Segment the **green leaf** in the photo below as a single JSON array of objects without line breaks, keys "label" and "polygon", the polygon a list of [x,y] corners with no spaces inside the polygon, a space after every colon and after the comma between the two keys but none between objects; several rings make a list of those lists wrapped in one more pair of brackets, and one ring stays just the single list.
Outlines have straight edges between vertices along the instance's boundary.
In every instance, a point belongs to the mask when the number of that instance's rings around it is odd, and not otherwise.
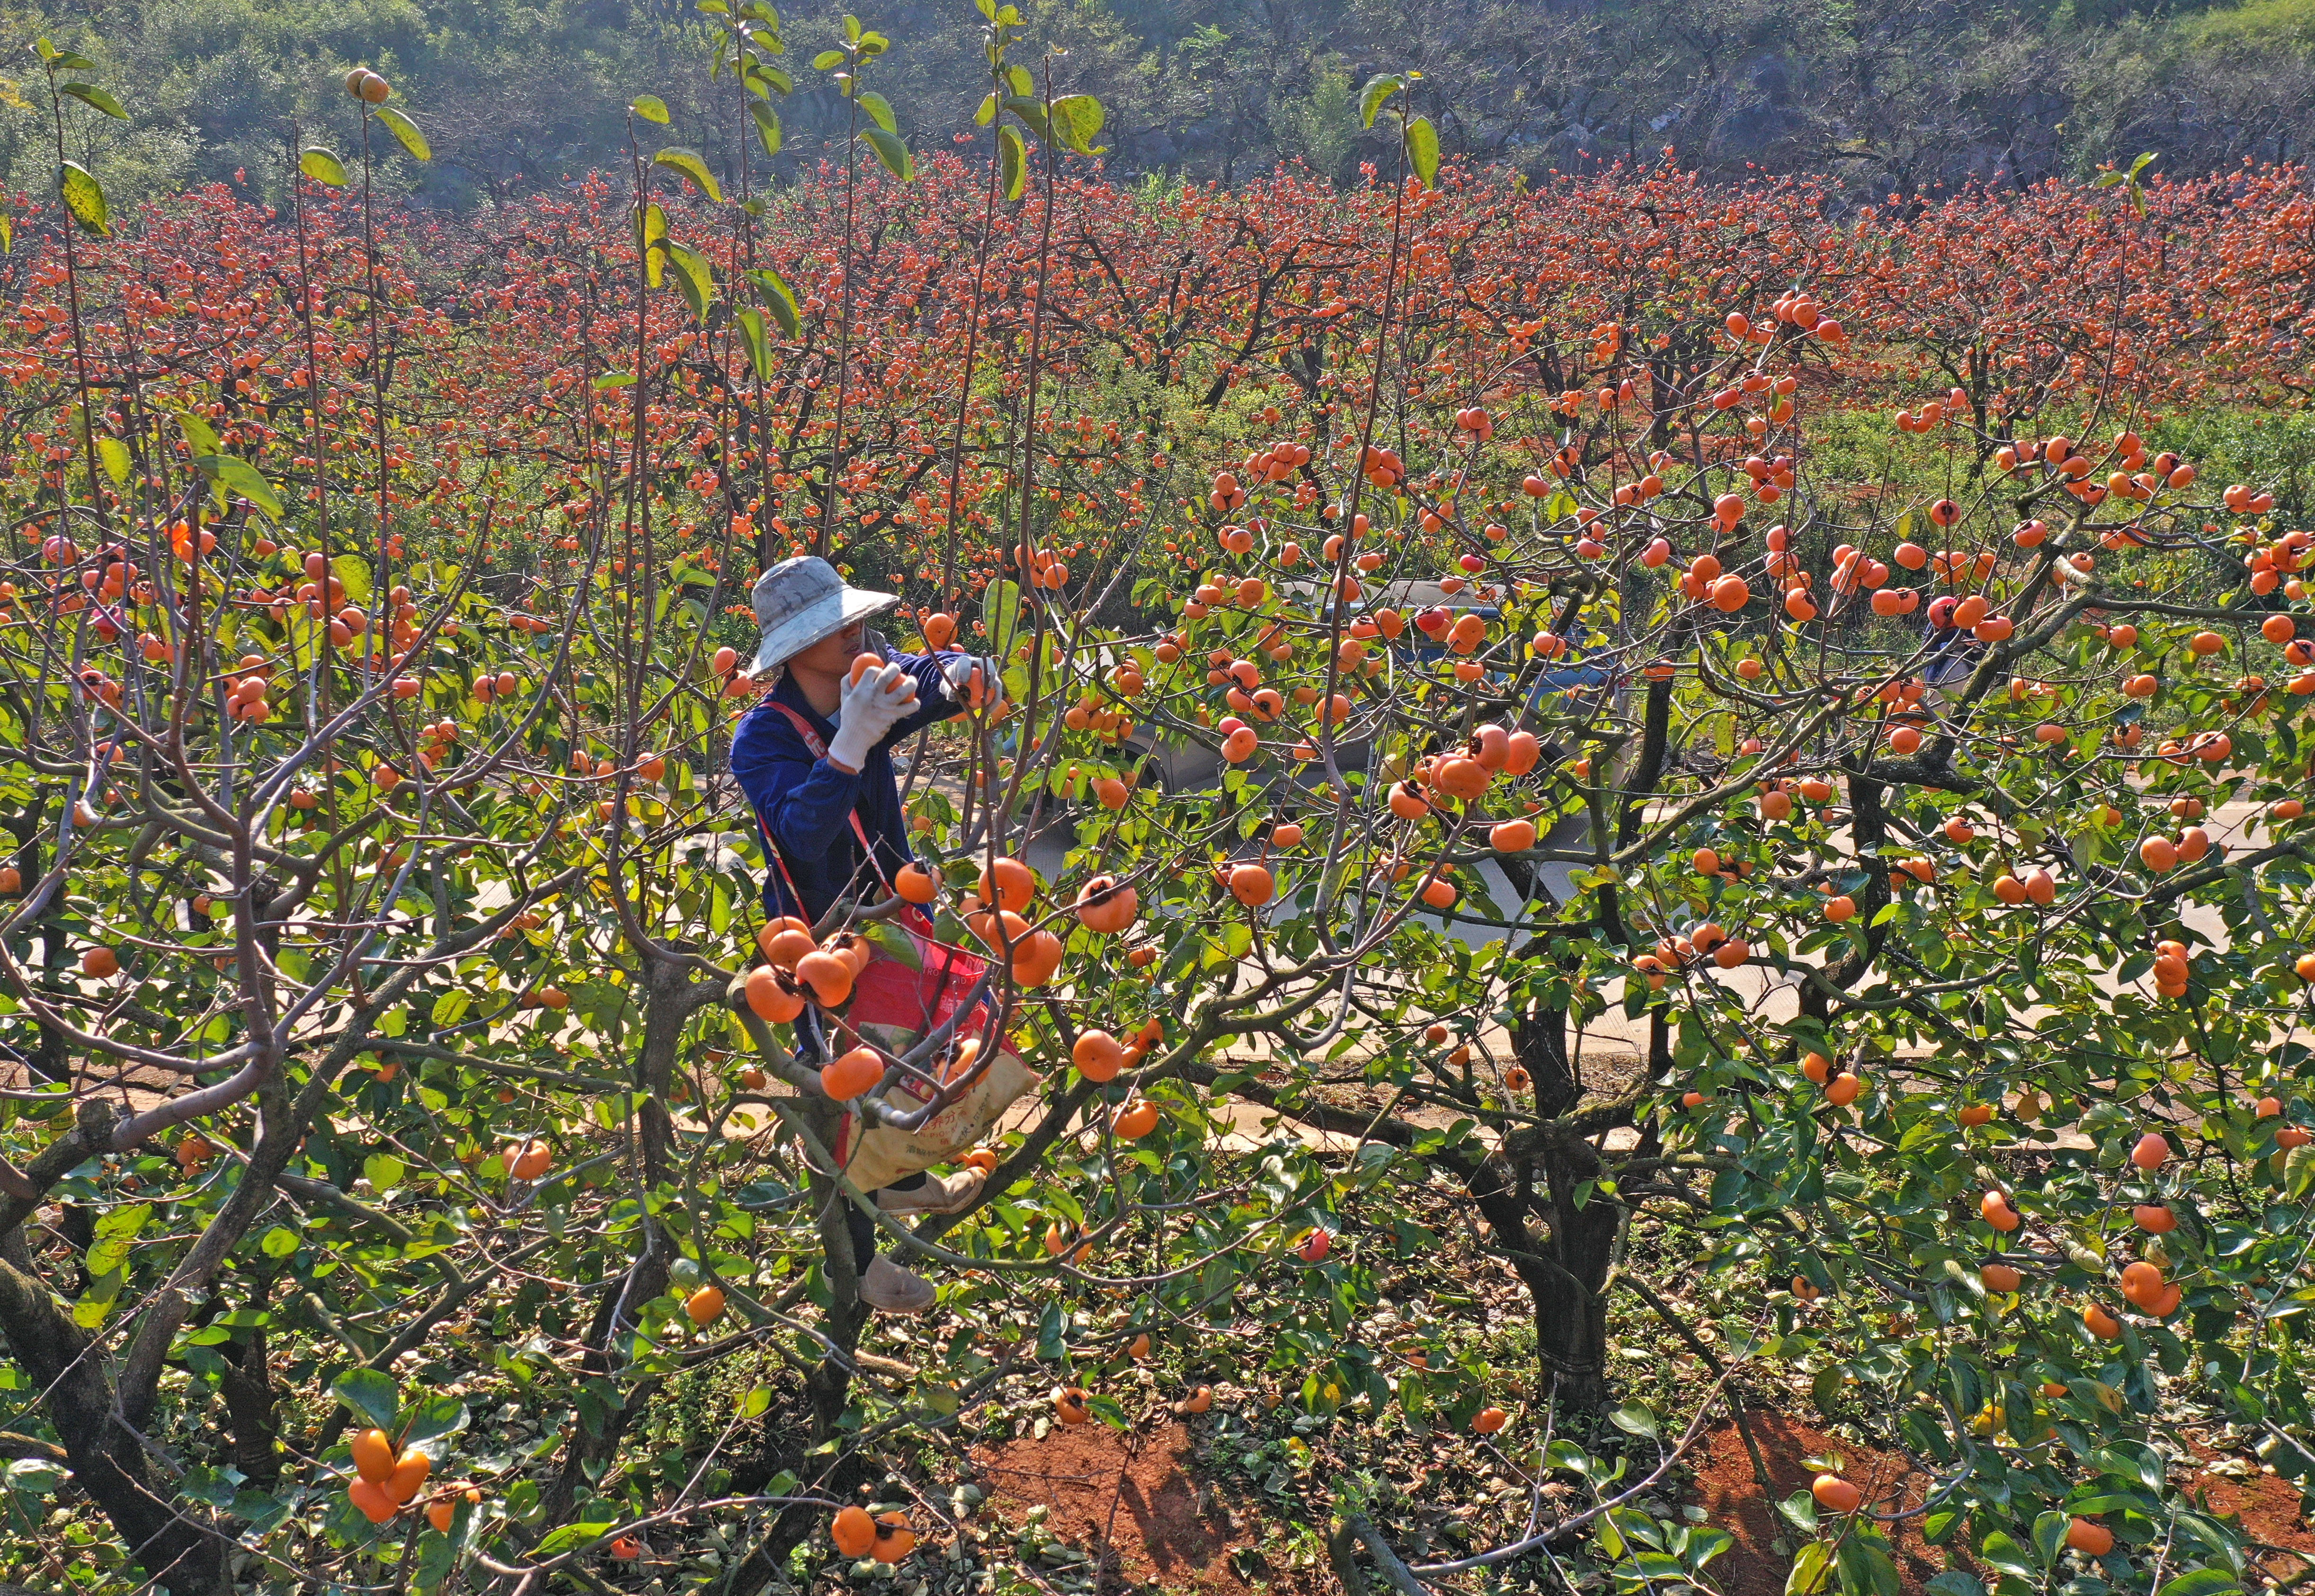
[{"label": "green leaf", "polygon": [[1973,1576],[1956,1570],[1948,1570],[1933,1576],[1926,1582],[1924,1588],[1932,1596],[1985,1596],[1985,1587]]},{"label": "green leaf", "polygon": [[120,439],[109,436],[96,439],[96,448],[107,473],[117,485],[125,484],[131,467],[131,457],[126,445]]},{"label": "green leaf", "polygon": [[998,146],[1000,182],[1007,200],[1019,200],[1025,188],[1026,157],[1025,142],[1017,128],[1008,123],[998,130]]},{"label": "green leaf", "polygon": [[1042,137],[1047,136],[1047,120],[1043,105],[1024,93],[1008,97],[1005,108]]},{"label": "green leaf", "polygon": [[782,126],[776,114],[767,106],[751,102],[749,109],[758,129],[759,136],[767,155],[776,155],[782,147],[783,140]]},{"label": "green leaf", "polygon": [[402,112],[389,106],[381,105],[375,108],[374,113],[378,120],[387,127],[412,157],[420,162],[430,161],[430,146],[414,122]]},{"label": "green leaf", "polygon": [[1985,1561],[1998,1570],[2026,1579],[2038,1579],[2039,1570],[2015,1540],[2003,1532],[1998,1530],[1988,1533],[1982,1544],[1982,1553]]},{"label": "green leaf", "polygon": [[659,151],[652,158],[654,164],[670,166],[682,173],[712,201],[719,203],[723,200],[720,190],[713,174],[696,152],[682,146],[674,146]]},{"label": "green leaf", "polygon": [[1405,86],[1404,80],[1395,74],[1379,74],[1368,82],[1362,93],[1360,108],[1363,127],[1371,129],[1380,111],[1390,96]]},{"label": "green leaf", "polygon": [[752,370],[758,380],[767,380],[771,377],[773,367],[772,355],[767,340],[762,314],[752,306],[740,310],[734,318],[741,331]]},{"label": "green leaf", "polygon": [[998,103],[998,95],[993,91],[984,97],[976,110],[974,120],[977,126],[988,126],[996,114]]},{"label": "green leaf", "polygon": [[857,102],[877,126],[888,132],[897,133],[897,122],[888,101],[879,93],[865,91],[856,97]]},{"label": "green leaf", "polygon": [[62,92],[117,120],[129,120],[129,114],[111,93],[92,84],[71,81],[59,85]]},{"label": "green leaf", "polygon": [[1645,1405],[1636,1403],[1627,1403],[1610,1414],[1610,1422],[1628,1433],[1655,1439],[1661,1434],[1655,1414]]},{"label": "green leaf", "polygon": [[13,253],[13,226],[4,215],[0,215],[0,253]]},{"label": "green leaf", "polygon": [[368,1418],[377,1429],[391,1429],[398,1418],[400,1403],[395,1380],[378,1370],[361,1368],[347,1371],[332,1383],[332,1395],[359,1417]]},{"label": "green leaf", "polygon": [[303,1244],[298,1233],[285,1227],[276,1226],[267,1231],[260,1241],[260,1250],[265,1257],[277,1259],[288,1256],[297,1252]]},{"label": "green leaf", "polygon": [[124,1265],[131,1254],[134,1240],[152,1216],[152,1205],[139,1203],[114,1210],[99,1219],[93,1228],[93,1238],[83,1264],[92,1276],[108,1274]]},{"label": "green leaf", "polygon": [[667,125],[670,120],[665,103],[655,96],[644,94],[636,97],[629,106],[630,113],[643,120],[660,125]]},{"label": "green leaf", "polygon": [[1012,646],[1020,630],[1021,590],[1014,581],[999,580],[989,582],[982,596],[982,621],[991,653],[1001,660],[1009,657]]},{"label": "green leaf", "polygon": [[635,373],[622,371],[605,374],[591,380],[590,386],[595,390],[600,392],[632,385],[636,380]]},{"label": "green leaf", "polygon": [[737,1417],[741,1423],[751,1420],[768,1411],[772,1399],[772,1391],[768,1386],[758,1386],[751,1388],[742,1398],[738,1405]]},{"label": "green leaf", "polygon": [[345,554],[333,557],[330,565],[331,572],[344,590],[348,601],[356,606],[368,606],[373,593],[372,569],[367,559],[359,554]]},{"label": "green leaf", "polygon": [[907,181],[914,176],[913,162],[907,146],[898,136],[880,127],[871,127],[862,131],[881,161],[899,180]]},{"label": "green leaf", "polygon": [[1849,1596],[1901,1596],[1902,1582],[1894,1560],[1876,1540],[1859,1535],[1841,1539],[1835,1556],[1841,1588]]},{"label": "green leaf", "polygon": [[363,1175],[369,1183],[374,1193],[383,1193],[399,1185],[407,1171],[407,1166],[402,1159],[391,1154],[378,1153],[366,1157],[363,1165]]},{"label": "green leaf", "polygon": [[2068,1512],[2053,1510],[2038,1514],[2032,1527],[2032,1538],[2044,1568],[2053,1565],[2069,1532],[2071,1518]]},{"label": "green leaf", "polygon": [[2239,1580],[2223,1568],[2205,1566],[2180,1575],[2163,1583],[2158,1596],[2221,1596],[2224,1593],[2239,1591],[2242,1588]]},{"label": "green leaf", "polygon": [[1065,146],[1078,153],[1088,155],[1100,153],[1102,147],[1092,143],[1104,123],[1104,110],[1094,96],[1080,94],[1065,97],[1051,102],[1050,120],[1054,134]]},{"label": "green leaf", "polygon": [[1406,147],[1410,162],[1425,189],[1433,189],[1440,158],[1436,131],[1426,118],[1415,118],[1407,123],[1406,129]]},{"label": "green leaf", "polygon": [[271,486],[253,466],[240,457],[229,455],[218,455],[195,459],[194,464],[223,488],[242,498],[278,522],[282,518],[282,508]]},{"label": "green leaf", "polygon": [[1832,1559],[1832,1549],[1826,1542],[1812,1540],[1802,1547],[1793,1564],[1785,1588],[1786,1596],[1813,1596],[1824,1589]]},{"label": "green leaf", "polygon": [[921,971],[923,968],[922,953],[914,937],[900,927],[883,922],[869,922],[861,927],[862,935],[883,954],[911,971]]},{"label": "green leaf", "polygon": [[48,1495],[58,1488],[67,1476],[63,1466],[38,1457],[24,1457],[11,1462],[0,1475],[10,1491],[37,1496]]},{"label": "green leaf", "polygon": [[826,71],[845,64],[848,59],[847,53],[840,49],[829,49],[819,53],[812,60],[813,69]]},{"label": "green leaf", "polygon": [[309,146],[300,154],[299,171],[312,180],[334,187],[345,187],[350,180],[339,158],[332,152],[320,146]]},{"label": "green leaf", "polygon": [[663,282],[664,258],[658,249],[668,237],[668,223],[663,209],[655,203],[645,207],[641,220],[642,233],[639,247],[644,255],[647,287],[659,288]]},{"label": "green leaf", "polygon": [[584,1521],[564,1525],[548,1534],[530,1552],[535,1558],[545,1558],[592,1545],[602,1538],[616,1527],[619,1520]]},{"label": "green leaf", "polygon": [[464,1429],[470,1423],[470,1414],[465,1403],[457,1396],[447,1394],[438,1394],[419,1401],[412,1409],[402,1439],[405,1444],[427,1441]]},{"label": "green leaf", "polygon": [[102,1273],[93,1273],[89,1288],[74,1304],[72,1313],[75,1325],[84,1329],[93,1329],[102,1325],[111,1306],[118,1299],[127,1275],[126,1267],[117,1267]]},{"label": "green leaf", "polygon": [[196,457],[220,454],[221,443],[205,419],[188,412],[179,412],[177,417],[191,454]]},{"label": "green leaf", "polygon": [[86,231],[101,236],[109,236],[109,208],[101,187],[88,172],[75,163],[66,161],[58,168],[58,178],[61,197],[76,222]]},{"label": "green leaf", "polygon": [[1087,1407],[1092,1414],[1119,1432],[1129,1432],[1132,1427],[1131,1421],[1115,1398],[1097,1394],[1087,1396]]},{"label": "green leaf", "polygon": [[704,323],[714,298],[714,286],[712,268],[706,258],[692,249],[670,240],[663,246],[668,256],[679,269],[678,285],[696,319]]},{"label": "green leaf", "polygon": [[792,291],[777,273],[768,269],[756,269],[746,274],[766,306],[789,338],[800,335],[801,323],[799,309]]}]

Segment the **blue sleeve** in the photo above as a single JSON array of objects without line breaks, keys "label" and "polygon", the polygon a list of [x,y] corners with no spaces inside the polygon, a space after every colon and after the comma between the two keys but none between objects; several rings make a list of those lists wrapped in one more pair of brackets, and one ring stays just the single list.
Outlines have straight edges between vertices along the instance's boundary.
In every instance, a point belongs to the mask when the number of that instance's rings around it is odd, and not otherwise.
[{"label": "blue sleeve", "polygon": [[948,696],[945,670],[946,662],[959,656],[952,650],[933,655],[893,653],[888,662],[902,666],[917,681],[918,707],[897,723],[884,740],[887,747],[921,729],[961,713],[963,706]]},{"label": "blue sleeve", "polygon": [[732,773],[776,843],[794,860],[823,860],[833,855],[849,833],[850,816],[859,795],[860,775],[840,771],[824,758],[812,758],[789,728],[766,711],[752,714],[734,739],[731,758]]}]

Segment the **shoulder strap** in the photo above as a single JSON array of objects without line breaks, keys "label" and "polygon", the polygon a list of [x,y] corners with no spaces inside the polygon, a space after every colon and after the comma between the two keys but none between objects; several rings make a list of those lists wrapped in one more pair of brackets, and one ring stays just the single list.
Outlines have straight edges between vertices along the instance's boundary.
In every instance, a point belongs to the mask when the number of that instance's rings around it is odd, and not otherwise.
[{"label": "shoulder strap", "polygon": [[[825,744],[802,714],[792,706],[773,698],[766,698],[766,705],[776,710],[787,719],[808,751],[815,760],[826,758],[828,750]],[[891,890],[859,818],[856,804],[849,813],[850,822],[868,863],[888,891]],[[765,829],[767,845],[772,851],[785,876],[787,870],[759,815],[759,828]],[[801,909],[803,900],[791,881],[790,889]]]}]

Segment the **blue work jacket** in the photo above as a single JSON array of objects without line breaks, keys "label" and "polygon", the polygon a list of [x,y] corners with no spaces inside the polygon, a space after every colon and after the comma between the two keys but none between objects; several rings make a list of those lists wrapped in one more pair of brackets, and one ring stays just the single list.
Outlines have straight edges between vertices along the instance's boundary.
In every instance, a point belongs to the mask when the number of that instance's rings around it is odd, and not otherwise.
[{"label": "blue work jacket", "polygon": [[[812,751],[791,721],[774,703],[796,710],[824,746],[835,736],[836,726],[815,711],[792,677],[784,676],[768,698],[742,715],[734,734],[730,765],[778,857],[767,871],[762,895],[767,917],[794,914],[814,923],[842,898],[883,897],[883,888],[912,856],[891,752],[902,739],[962,709],[947,696],[943,668],[953,654],[887,656],[917,678],[918,708],[901,719],[871,751],[860,771],[847,775]],[[871,870],[850,820],[855,812],[876,856],[877,869]],[[782,862],[804,901],[794,904],[779,865]]]}]

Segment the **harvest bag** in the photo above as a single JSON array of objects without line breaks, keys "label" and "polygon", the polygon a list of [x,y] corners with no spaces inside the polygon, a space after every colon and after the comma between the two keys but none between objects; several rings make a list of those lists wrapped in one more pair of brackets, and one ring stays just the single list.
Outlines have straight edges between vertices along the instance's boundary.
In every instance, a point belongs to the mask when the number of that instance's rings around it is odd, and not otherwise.
[{"label": "harvest bag", "polygon": [[[949,1063],[942,1078],[945,1086],[968,1083],[945,1109],[916,1130],[867,1123],[847,1108],[839,1125],[835,1152],[843,1173],[866,1193],[952,1158],[982,1139],[1012,1103],[1043,1082],[1008,1043],[999,1039],[968,1064]],[[872,953],[854,986],[843,1018],[863,1039],[895,1055],[953,1018],[991,963],[982,955],[935,940],[927,917],[909,907],[877,932],[908,937],[915,951],[917,967],[881,951]],[[773,701],[815,758],[825,758],[826,748],[803,717],[791,706]],[[929,1101],[904,1080],[885,1095],[890,1105],[905,1113]],[[882,880],[882,869],[856,811],[850,820],[866,857]],[[785,863],[758,816],[771,863],[787,877]],[[788,891],[800,909],[803,900],[791,878]],[[961,1035],[975,1028],[971,1016],[957,1028]]]}]

